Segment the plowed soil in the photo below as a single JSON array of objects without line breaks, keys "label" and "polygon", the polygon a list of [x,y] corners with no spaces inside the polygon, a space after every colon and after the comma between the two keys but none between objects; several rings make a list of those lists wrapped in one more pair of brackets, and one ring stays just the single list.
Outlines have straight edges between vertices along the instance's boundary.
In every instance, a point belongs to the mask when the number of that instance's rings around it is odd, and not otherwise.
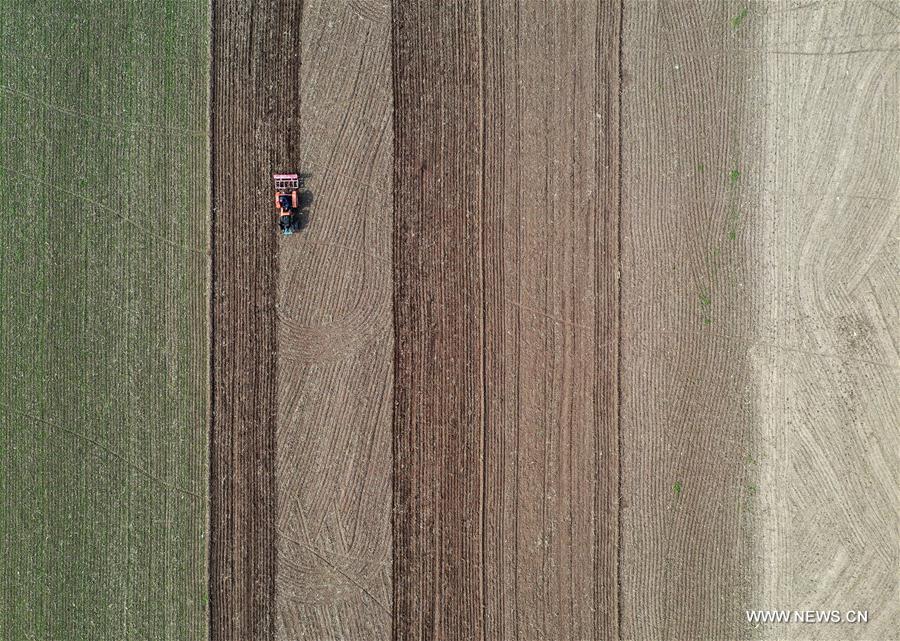
[{"label": "plowed soil", "polygon": [[250,4],[216,2],[213,6],[212,87],[211,103],[213,240],[212,263],[212,401],[210,523],[211,638],[216,639],[271,638],[274,631],[275,503],[276,338],[277,228],[272,207],[271,173],[298,167],[293,129],[299,104],[298,83],[285,80],[282,69],[299,69],[299,50],[293,45],[299,38],[300,6],[265,10]]},{"label": "plowed soil", "polygon": [[578,2],[557,10],[538,5],[455,3],[452,9],[424,1],[398,3],[394,12],[395,123],[395,300],[397,369],[395,373],[395,633],[397,639],[584,639],[617,637],[617,514],[619,483],[618,406],[619,7],[611,2],[597,7]]},{"label": "plowed soil", "polygon": [[[307,2],[266,5],[215,3],[213,53],[215,62],[212,101],[214,242],[213,263],[213,413],[210,562],[212,639],[383,639],[390,631],[390,427],[392,366],[390,252],[391,143],[388,18],[386,5]],[[301,234],[279,238],[270,199],[272,171],[304,171],[313,208]]]},{"label": "plowed soil", "polygon": [[[214,638],[495,640],[890,639],[897,620],[895,506],[898,431],[895,255],[899,135],[897,12],[886,2],[531,2],[396,0],[390,8],[379,2],[312,2],[216,9],[213,110],[215,376],[213,531]],[[270,172],[284,168],[309,172],[313,201],[307,228],[296,237],[278,239],[269,211]],[[868,625],[803,625],[750,623],[746,609],[869,610]]]}]

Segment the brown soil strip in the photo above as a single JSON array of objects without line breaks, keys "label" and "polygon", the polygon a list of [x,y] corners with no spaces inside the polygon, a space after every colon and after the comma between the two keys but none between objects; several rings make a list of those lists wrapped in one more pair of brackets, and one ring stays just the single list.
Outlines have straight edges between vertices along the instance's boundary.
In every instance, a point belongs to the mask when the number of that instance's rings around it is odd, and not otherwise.
[{"label": "brown soil strip", "polygon": [[395,639],[577,639],[614,638],[618,635],[617,556],[618,496],[618,108],[620,7],[616,2],[593,7],[581,2],[564,7],[469,2],[444,7],[422,0],[394,4],[395,170],[394,268],[395,272],[394,579]]},{"label": "brown soil strip", "polygon": [[[759,459],[754,440],[751,373],[745,346],[724,336],[746,336],[752,331],[750,305],[753,288],[750,264],[754,247],[748,236],[758,218],[757,186],[761,177],[758,122],[751,117],[760,100],[749,80],[761,67],[757,13],[747,17],[738,3],[692,2],[625,3],[622,111],[622,393],[621,422],[623,486],[622,525],[622,639],[741,639],[746,630],[741,603],[753,589],[751,461]],[[682,55],[681,51],[702,51],[709,55]]]},{"label": "brown soil strip", "polygon": [[276,407],[275,358],[276,229],[270,199],[272,170],[297,167],[290,131],[299,111],[299,42],[300,5],[261,5],[227,2],[213,2],[211,115],[212,145],[212,364],[212,398],[210,515],[210,639],[268,639],[274,634],[274,526],[275,522],[274,445]]}]

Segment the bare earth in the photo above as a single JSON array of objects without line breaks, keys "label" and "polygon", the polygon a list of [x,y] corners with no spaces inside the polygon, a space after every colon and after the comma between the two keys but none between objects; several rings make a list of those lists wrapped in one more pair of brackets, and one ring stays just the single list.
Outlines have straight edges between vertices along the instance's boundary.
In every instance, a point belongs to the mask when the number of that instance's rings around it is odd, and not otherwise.
[{"label": "bare earth", "polygon": [[[235,533],[217,549],[251,571],[240,583],[213,556],[210,570],[232,594],[234,628],[282,639],[522,640],[891,639],[898,622],[896,509],[900,405],[897,399],[899,290],[896,275],[900,46],[897,5],[886,1],[741,2],[692,0],[558,3],[397,0],[392,4],[359,1],[287,3],[231,14],[220,6],[214,50],[231,64],[218,93],[214,153],[219,190],[216,213],[238,226],[228,245],[243,262],[221,302],[246,321],[231,320],[213,358],[236,354],[233,384],[219,388],[237,441],[212,441],[259,485],[224,477],[252,528],[223,520],[213,493],[213,525]],[[307,230],[286,240],[245,212],[269,211],[269,173],[295,167],[309,172],[314,201]],[[869,610],[869,624],[750,624],[745,609]],[[274,50],[291,45],[289,84],[276,78]],[[263,336],[274,352],[241,351],[247,328]],[[238,23],[253,25],[250,40],[221,34]],[[254,585],[274,592],[274,607],[256,600]]]},{"label": "bare earth", "polygon": [[397,366],[395,373],[395,636],[400,639],[584,639],[617,636],[616,563],[618,472],[617,426],[618,100],[618,6],[574,3],[562,10],[505,2],[479,10],[476,2],[441,10],[426,0],[398,3],[394,16],[396,114],[395,263]]},{"label": "bare earth", "polygon": [[271,187],[272,171],[298,166],[293,132],[299,95],[296,83],[283,83],[279,65],[296,66],[300,58],[291,45],[300,35],[289,27],[299,25],[299,13],[286,6],[279,11],[216,1],[213,6],[211,126],[213,227],[212,232],[212,414],[210,506],[210,635],[212,639],[243,639],[272,638],[275,627],[275,504],[276,338],[277,249]]},{"label": "bare earth", "polygon": [[307,231],[279,241],[278,315],[277,542],[276,638],[285,641],[331,639],[386,639],[390,636],[391,578],[391,431],[393,348],[391,308],[391,174],[392,136],[388,7],[370,3],[358,11],[352,5],[321,0],[303,3],[299,122],[291,130],[298,143],[299,168],[310,173],[309,185],[314,199]]},{"label": "bare earth", "polygon": [[751,114],[760,104],[748,79],[763,58],[748,23],[732,27],[740,6],[710,2],[626,2],[623,58],[622,271],[622,415],[623,484],[622,503],[622,638],[663,640],[739,638],[745,601],[753,589],[753,524],[750,519],[749,461],[754,455],[753,383],[746,348],[752,334],[750,307],[753,288],[749,268],[756,199],[748,185],[757,178],[760,131]]},{"label": "bare earth", "polygon": [[755,342],[747,348],[754,371],[759,494],[754,525],[757,560],[762,570],[754,607],[830,610],[868,610],[868,625],[769,626],[761,632],[768,639],[892,639],[900,628],[900,606],[897,591],[900,562],[897,513],[900,428],[900,399],[898,395],[900,292],[897,251],[900,180],[900,6],[895,2],[832,2],[790,11],[790,3],[767,4],[758,28],[768,54],[760,70],[759,98],[768,106],[758,114],[766,129],[758,187],[760,207],[754,225],[758,233],[753,268]]}]

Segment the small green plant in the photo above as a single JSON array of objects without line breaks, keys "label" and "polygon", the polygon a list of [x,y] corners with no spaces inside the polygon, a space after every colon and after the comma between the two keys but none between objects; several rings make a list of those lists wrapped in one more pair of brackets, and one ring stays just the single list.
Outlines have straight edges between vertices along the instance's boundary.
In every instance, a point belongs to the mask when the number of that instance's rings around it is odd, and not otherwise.
[{"label": "small green plant", "polygon": [[740,223],[740,213],[736,207],[730,211],[728,218],[728,222],[730,223],[730,229],[728,233],[728,238],[733,241],[736,237],[738,227]]},{"label": "small green plant", "polygon": [[701,173],[702,173],[705,171],[705,167],[704,163],[698,163],[697,166],[697,171]]},{"label": "small green plant", "polygon": [[738,29],[748,14],[747,8],[742,8],[739,14],[733,17],[730,22],[733,29]]},{"label": "small green plant", "polygon": [[680,497],[680,495],[682,491],[682,482],[680,481],[676,481],[673,486],[673,490],[676,497]]},{"label": "small green plant", "polygon": [[755,495],[758,491],[758,489],[756,485],[749,485],[748,488],[748,492],[751,496]]},{"label": "small green plant", "polygon": [[729,181],[733,184],[737,184],[740,178],[741,174],[739,170],[735,168],[730,171],[728,175]]},{"label": "small green plant", "polygon": [[711,319],[709,314],[711,303],[711,298],[708,292],[701,291],[699,295],[699,300],[701,305],[704,310],[704,316],[703,321],[704,325],[711,325]]}]

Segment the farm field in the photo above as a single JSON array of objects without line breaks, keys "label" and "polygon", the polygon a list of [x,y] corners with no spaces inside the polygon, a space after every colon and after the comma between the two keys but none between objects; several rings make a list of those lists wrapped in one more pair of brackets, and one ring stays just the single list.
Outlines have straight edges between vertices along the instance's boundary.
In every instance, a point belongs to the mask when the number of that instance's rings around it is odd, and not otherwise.
[{"label": "farm field", "polygon": [[868,611],[868,625],[836,624],[810,631],[765,629],[766,639],[889,639],[900,626],[900,603],[892,593],[897,585],[900,547],[896,534],[900,473],[900,398],[896,393],[900,368],[900,288],[897,245],[900,230],[900,12],[896,3],[844,3],[806,14],[793,12],[763,23],[763,40],[772,54],[762,61],[758,87],[770,108],[766,114],[759,178],[747,182],[747,190],[759,190],[759,222],[754,225],[758,239],[750,279],[762,289],[754,307],[755,340],[747,351],[755,385],[757,455],[753,466],[755,536],[754,551],[761,569],[755,603],[795,603],[797,608]]},{"label": "farm field", "polygon": [[297,154],[313,195],[310,224],[299,243],[288,237],[278,244],[277,333],[278,340],[276,458],[276,640],[325,638],[382,639],[391,637],[391,435],[393,359],[391,244],[393,143],[389,6],[377,3],[362,4],[357,12],[352,4],[318,0],[304,2],[301,32],[322,35],[302,39],[297,136]]},{"label": "farm field", "polygon": [[394,16],[395,112],[395,317],[397,352],[395,380],[395,629],[398,639],[517,639],[617,638],[618,461],[618,328],[619,80],[617,52],[621,25],[618,5],[575,3],[557,9],[539,4],[498,3],[479,14],[477,3],[460,3],[451,12],[426,1],[396,3]]},{"label": "farm field", "polygon": [[[889,519],[896,483],[897,406],[888,391],[898,369],[893,315],[900,297],[887,276],[896,229],[897,43],[895,15],[879,3],[705,2],[465,2],[441,7],[422,0],[282,4],[263,10],[219,8],[213,152],[221,268],[223,346],[240,347],[246,370],[226,374],[241,400],[222,413],[222,470],[241,470],[242,480],[221,475],[232,496],[218,515],[234,534],[219,563],[224,630],[249,630],[274,639],[529,639],[889,638],[898,614],[889,589],[898,557]],[[267,205],[269,172],[284,166],[307,171],[314,201],[307,227],[300,236],[274,240],[265,224],[244,214]],[[872,609],[869,624],[810,627],[748,623],[745,609]],[[300,42],[285,60],[272,58],[285,42]],[[234,563],[253,571],[227,575]]]},{"label": "farm field", "polygon": [[[314,1],[253,7],[214,3],[214,87],[212,99],[214,241],[213,262],[213,471],[211,548],[212,638],[331,638],[380,639],[390,635],[391,571],[391,470],[390,433],[392,369],[391,310],[391,108],[388,6]],[[278,169],[306,171],[314,202],[309,227],[297,235],[276,241],[271,218],[271,172]]]},{"label": "farm field", "polygon": [[[277,29],[276,17],[247,3],[212,3],[213,29],[210,103],[212,212],[211,291],[211,377],[212,403],[210,439],[210,639],[269,639],[273,630],[274,568],[274,449],[276,337],[274,299],[277,267],[270,187],[272,167],[293,166],[298,160],[291,158],[289,127],[296,96],[296,84],[277,82],[276,51],[286,50],[279,33],[292,42],[298,35]],[[248,38],[247,28],[260,30],[259,37]],[[288,68],[296,58],[286,57]]]},{"label": "farm field", "polygon": [[[50,4],[39,14],[22,1],[0,9],[0,419],[0,640],[141,639],[324,641],[494,641],[891,640],[900,626],[896,524],[900,433],[897,248],[900,169],[900,8],[886,0],[374,0]],[[298,233],[281,236],[273,209],[272,173],[298,171],[305,179]],[[866,612],[866,623],[797,624],[748,620],[751,611]]]},{"label": "farm field", "polygon": [[[711,639],[715,638],[890,639],[897,624],[895,515],[898,429],[896,323],[896,259],[900,48],[897,14],[885,3],[708,2],[540,3],[457,3],[452,10],[412,1],[394,3],[395,135],[395,491],[394,550],[395,634],[404,639]],[[747,622],[745,609],[869,610],[868,624],[786,625]]]},{"label": "farm field", "polygon": [[33,3],[12,0],[0,9],[0,452],[0,639],[54,641],[73,639],[207,639],[207,325],[208,151],[207,120],[209,17],[206,4],[185,2],[43,3],[38,14]]}]

